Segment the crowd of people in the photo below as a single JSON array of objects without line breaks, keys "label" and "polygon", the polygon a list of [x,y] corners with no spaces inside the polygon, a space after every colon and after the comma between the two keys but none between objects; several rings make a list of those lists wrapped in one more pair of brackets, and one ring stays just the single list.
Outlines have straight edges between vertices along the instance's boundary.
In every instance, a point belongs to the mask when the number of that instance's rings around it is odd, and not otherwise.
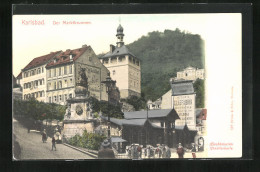
[{"label": "crowd of people", "polygon": [[157,145],[157,147],[154,147],[150,145],[147,145],[145,148],[141,145],[135,144],[131,144],[133,145],[127,146],[126,151],[128,158],[133,159],[151,158],[170,158],[171,156],[171,152],[170,148],[166,145]]},{"label": "crowd of people", "polygon": [[[171,150],[167,145],[161,144],[163,145],[158,144],[157,147],[154,147],[150,145],[148,145],[145,147],[144,147],[141,145],[135,144],[131,144],[131,145],[126,147],[126,153],[129,159],[133,159],[152,158],[171,158],[172,151]],[[178,158],[184,158],[185,150],[180,142],[176,150],[177,155],[178,153]],[[196,158],[196,148],[194,143],[191,144],[192,147],[190,151],[191,151],[193,159],[194,158]]]}]

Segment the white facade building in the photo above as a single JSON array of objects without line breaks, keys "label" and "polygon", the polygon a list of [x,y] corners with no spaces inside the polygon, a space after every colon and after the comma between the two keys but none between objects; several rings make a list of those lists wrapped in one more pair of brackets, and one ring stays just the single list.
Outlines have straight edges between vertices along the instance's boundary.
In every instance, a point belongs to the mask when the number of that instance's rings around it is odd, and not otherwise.
[{"label": "white facade building", "polygon": [[82,48],[71,50],[69,49],[59,55],[46,65],[47,77],[47,91],[46,96],[47,102],[51,103],[55,103],[65,105],[67,99],[75,97],[75,92],[76,82],[79,77],[80,68],[86,68],[86,75],[88,79],[88,89],[90,93],[90,96],[94,97],[99,100],[107,100],[107,96],[105,84],[100,83],[105,80],[108,72],[107,68],[101,63],[90,46],[83,45]]},{"label": "white facade building", "polygon": [[45,97],[46,91],[46,72],[45,67],[48,62],[59,54],[62,51],[56,51],[58,52],[53,52],[49,54],[39,57],[35,58],[23,69],[22,70],[22,78],[20,82],[21,85],[23,89],[23,99],[25,100],[31,97],[35,97],[38,101],[42,101],[46,102],[46,95]]},{"label": "white facade building", "polygon": [[197,69],[193,67],[188,67],[183,70],[184,71],[177,72],[177,78],[176,76],[175,80],[191,80],[195,81],[197,79],[205,79],[205,74],[204,69],[198,69],[197,67]]}]

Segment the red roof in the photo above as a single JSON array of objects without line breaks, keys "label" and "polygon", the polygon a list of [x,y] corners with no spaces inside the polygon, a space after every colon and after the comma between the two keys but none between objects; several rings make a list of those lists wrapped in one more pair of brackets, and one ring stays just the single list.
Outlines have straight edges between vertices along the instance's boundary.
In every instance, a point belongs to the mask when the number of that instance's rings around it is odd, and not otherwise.
[{"label": "red roof", "polygon": [[17,77],[15,78],[20,79],[22,78],[22,73],[21,71]]},{"label": "red roof", "polygon": [[87,49],[92,48],[89,46],[85,46],[85,47],[72,50],[69,49],[55,57],[56,61],[55,63],[54,60],[53,60],[46,65],[46,67],[50,67],[62,64],[69,63],[70,61],[70,57],[68,56],[72,55],[73,57],[73,61],[74,61],[80,57]]},{"label": "red roof", "polygon": [[56,52],[52,52],[49,54],[38,57],[33,59],[23,70],[24,70],[35,67],[42,65],[47,62],[54,57],[59,53],[62,51],[58,51]]},{"label": "red roof", "polygon": [[202,109],[198,118],[201,120],[206,120],[207,118],[207,109]]}]

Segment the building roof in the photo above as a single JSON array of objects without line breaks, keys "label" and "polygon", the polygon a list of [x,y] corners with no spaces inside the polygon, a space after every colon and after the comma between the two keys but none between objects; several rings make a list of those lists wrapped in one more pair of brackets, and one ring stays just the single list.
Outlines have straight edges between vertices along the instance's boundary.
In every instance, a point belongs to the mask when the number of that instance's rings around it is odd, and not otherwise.
[{"label": "building roof", "polygon": [[16,78],[17,79],[22,79],[22,72],[20,72]]},{"label": "building roof", "polygon": [[201,120],[206,120],[207,118],[207,109],[198,108],[200,109],[196,109],[196,118],[200,119]]},{"label": "building roof", "polygon": [[172,94],[173,96],[180,95],[194,94],[193,81],[191,80],[182,80],[180,81],[175,81],[171,82]]},{"label": "building roof", "polygon": [[179,126],[175,126],[175,129],[178,130],[184,130],[185,129],[189,131],[198,131],[195,129],[190,129],[188,125],[184,124],[186,125]]},{"label": "building roof", "polygon": [[62,51],[55,51],[57,52],[52,52],[49,54],[34,58],[23,70],[25,70],[30,69],[35,67],[40,66],[46,63]]},{"label": "building roof", "polygon": [[111,142],[113,143],[124,142],[128,142],[120,137],[111,137]]},{"label": "building roof", "polygon": [[[171,112],[178,116],[175,110],[176,109],[159,109],[157,110],[149,110],[148,112],[148,116],[149,120],[151,118],[156,118],[165,117],[171,113]],[[135,111],[133,112],[124,112],[124,115],[125,119],[146,119],[147,117],[147,111]],[[180,117],[176,118],[179,119],[179,118]]]},{"label": "building roof", "polygon": [[74,61],[80,57],[87,49],[92,48],[89,46],[84,46],[84,47],[72,50],[68,49],[64,52],[63,52],[53,59],[56,59],[56,62],[53,61],[55,60],[53,60],[46,65],[46,69],[48,67],[51,67],[63,64],[69,63],[71,61],[69,56],[72,55],[73,59],[73,61]]},{"label": "building roof", "polygon": [[[144,125],[147,119],[124,119],[110,118],[110,122],[111,122],[118,125],[122,126],[123,125],[135,125],[140,126]],[[101,116],[102,119],[108,120],[108,117]]]},{"label": "building roof", "polygon": [[125,45],[124,45],[120,47],[115,47],[114,51],[112,52],[109,51],[108,53],[101,57],[99,57],[100,59],[116,56],[125,55],[129,55],[133,56],[137,58],[134,54],[131,53]]}]

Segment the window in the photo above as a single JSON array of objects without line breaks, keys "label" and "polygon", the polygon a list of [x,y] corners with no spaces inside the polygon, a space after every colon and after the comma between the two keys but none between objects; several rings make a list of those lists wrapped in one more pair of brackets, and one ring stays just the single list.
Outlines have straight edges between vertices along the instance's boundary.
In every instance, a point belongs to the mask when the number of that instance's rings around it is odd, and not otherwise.
[{"label": "window", "polygon": [[54,102],[58,101],[57,100],[57,97],[55,95],[54,97]]},{"label": "window", "polygon": [[67,72],[67,66],[64,66],[64,73],[66,76]]},{"label": "window", "polygon": [[69,98],[72,98],[72,94],[69,94]]},{"label": "window", "polygon": [[64,99],[64,95],[61,96],[61,100],[63,103]]},{"label": "window", "polygon": [[59,81],[58,84],[58,88],[62,88],[62,81]]},{"label": "window", "polygon": [[27,95],[24,95],[24,100],[25,100]]},{"label": "window", "polygon": [[56,89],[56,82],[54,82],[54,89]]},{"label": "window", "polygon": [[92,61],[92,57],[89,57],[89,61]]},{"label": "window", "polygon": [[114,69],[113,71],[113,75],[115,75],[116,71]]},{"label": "window", "polygon": [[164,122],[161,122],[161,127],[164,127]]},{"label": "window", "polygon": [[59,96],[59,101],[63,100],[62,99],[62,96],[60,94]]},{"label": "window", "polygon": [[72,86],[73,82],[72,79],[70,79],[70,83]]},{"label": "window", "polygon": [[47,86],[47,90],[50,90],[51,83],[48,83]]},{"label": "window", "polygon": [[53,76],[55,77],[56,75],[56,69],[55,67]]},{"label": "window", "polygon": [[42,83],[44,86],[44,79],[42,79]]},{"label": "window", "polygon": [[38,81],[35,81],[35,86],[38,86]]},{"label": "window", "polygon": [[65,102],[67,99],[67,94],[65,94],[64,96],[65,98]]},{"label": "window", "polygon": [[72,74],[72,65],[70,65],[70,66],[69,69],[70,67],[69,73]]},{"label": "window", "polygon": [[59,68],[59,76],[61,76],[61,68]]},{"label": "window", "polygon": [[41,69],[39,67],[37,70],[37,74],[40,74],[41,73]]},{"label": "window", "polygon": [[42,74],[44,71],[44,67],[42,67]]},{"label": "window", "polygon": [[39,85],[42,85],[42,80],[39,80]]},{"label": "window", "polygon": [[26,89],[26,84],[24,84],[24,89]]},{"label": "window", "polygon": [[51,103],[51,97],[49,97],[49,103]]},{"label": "window", "polygon": [[42,97],[46,96],[45,95],[45,92],[43,90],[42,92]]},{"label": "window", "polygon": [[42,92],[39,92],[39,97],[42,97]]},{"label": "window", "polygon": [[49,71],[49,77],[51,77],[51,68]]}]

